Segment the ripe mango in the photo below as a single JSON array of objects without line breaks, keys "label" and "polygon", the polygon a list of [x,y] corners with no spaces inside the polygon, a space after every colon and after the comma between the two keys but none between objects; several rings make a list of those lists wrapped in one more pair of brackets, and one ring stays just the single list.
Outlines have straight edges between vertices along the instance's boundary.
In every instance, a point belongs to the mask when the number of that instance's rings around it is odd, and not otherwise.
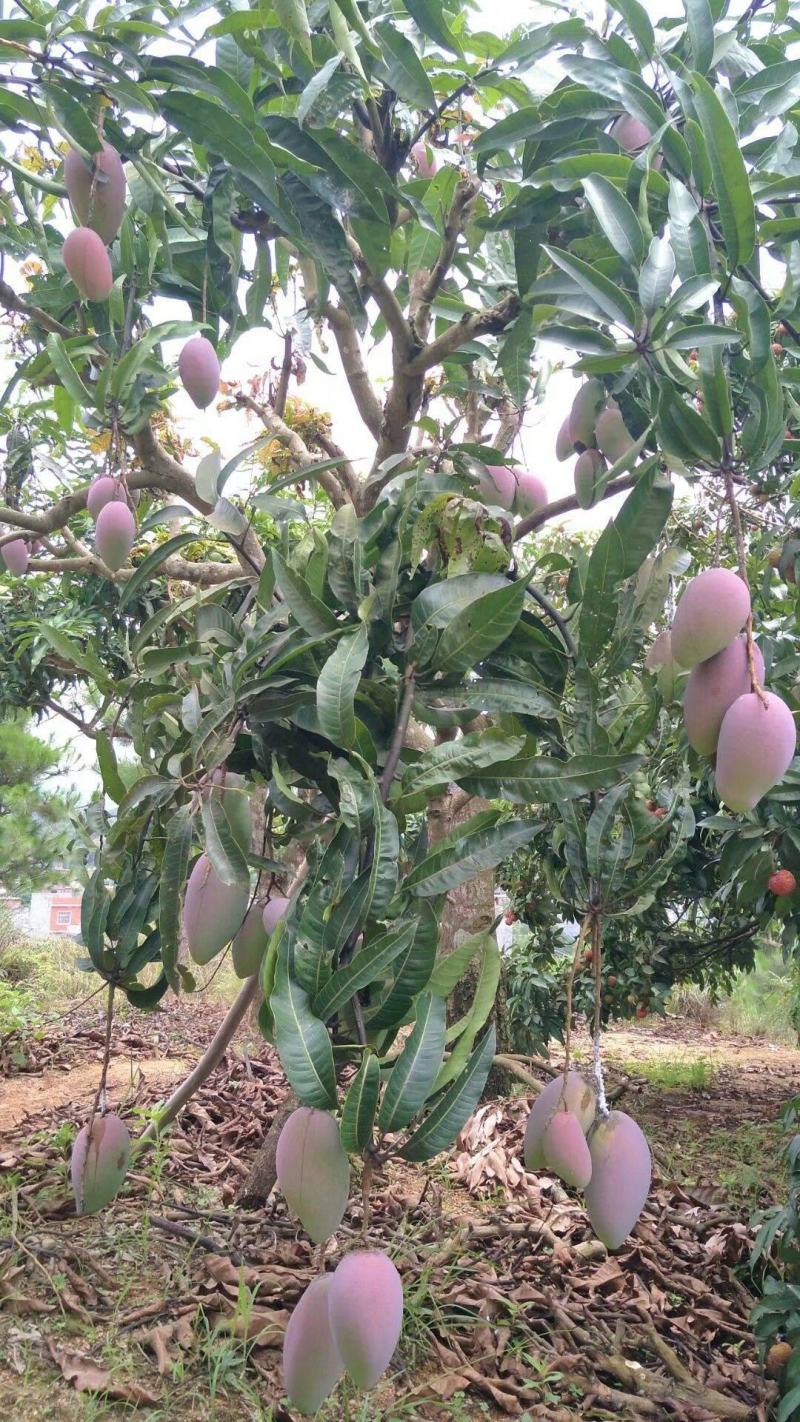
[{"label": "ripe mango", "polygon": [[570,429],[570,417],[568,416],[564,421],[560,427],[556,439],[556,446],[555,450],[556,458],[559,462],[563,462],[570,458],[574,452],[574,443]]},{"label": "ripe mango", "polygon": [[523,517],[527,516],[547,506],[549,499],[547,488],[544,482],[537,474],[524,470],[516,470],[516,477],[517,486],[514,507],[516,514]]},{"label": "ripe mango", "polygon": [[113,284],[112,268],[108,253],[100,236],[89,227],[77,227],[70,232],[62,246],[62,257],[66,271],[83,297],[94,302],[104,301],[110,294]]},{"label": "ripe mango", "polygon": [[596,494],[599,478],[606,468],[605,461],[599,451],[593,448],[587,448],[579,455],[575,465],[574,474],[575,493],[580,507],[586,509],[591,508],[596,501]]},{"label": "ripe mango", "polygon": [[514,470],[507,466],[486,466],[484,471],[480,473],[478,486],[481,498],[491,505],[498,505],[510,511],[514,505],[517,489],[517,478]]},{"label": "ripe mango", "polygon": [[225,885],[218,876],[205,852],[198,859],[187,882],[183,912],[183,928],[191,956],[198,964],[206,964],[232,940],[241,926],[248,906],[249,884]]},{"label": "ripe mango", "polygon": [[239,978],[244,979],[251,977],[259,971],[269,936],[265,928],[262,917],[263,905],[257,902],[251,905],[240,928],[233,941],[232,948],[232,960],[235,973]]},{"label": "ripe mango", "polygon": [[276,1154],[277,1182],[291,1210],[300,1220],[305,1230],[316,1244],[324,1243],[339,1227],[347,1205],[350,1187],[350,1166],[348,1157],[341,1144],[338,1124],[334,1116],[324,1110],[303,1106],[293,1112],[286,1121],[279,1137]]},{"label": "ripe mango", "polygon": [[30,557],[30,547],[26,540],[19,538],[0,546],[0,554],[8,572],[17,576],[21,576],[26,572]]},{"label": "ripe mango", "polygon": [[748,589],[737,573],[724,568],[717,567],[705,570],[689,581],[678,601],[671,629],[671,645],[673,657],[682,667],[691,668],[726,648],[744,627],[750,613],[750,597]]},{"label": "ripe mango", "polygon": [[636,1122],[622,1111],[613,1111],[596,1124],[588,1139],[593,1172],[586,1188],[586,1203],[589,1217],[596,1234],[610,1250],[618,1249],[632,1231],[642,1212],[650,1187],[652,1170],[650,1152],[645,1136]]},{"label": "ripe mango", "polygon": [[285,1390],[293,1406],[304,1416],[314,1415],[335,1387],[344,1372],[344,1364],[330,1330],[329,1304],[333,1275],[326,1274],[312,1280],[295,1306],[286,1330],[283,1349],[283,1377]]},{"label": "ripe mango", "polygon": [[540,1170],[546,1166],[543,1144],[544,1132],[552,1116],[559,1108],[568,1110],[576,1116],[585,1135],[595,1117],[596,1105],[596,1095],[593,1087],[577,1072],[569,1070],[565,1087],[563,1074],[552,1079],[535,1099],[527,1121],[524,1143],[524,1158],[525,1168],[530,1171]]},{"label": "ripe mango", "polygon": [[786,703],[774,693],[765,692],[766,707],[756,693],[749,692],[738,697],[725,713],[719,734],[715,772],[717,792],[728,808],[735,812],[744,812],[751,809],[782,779],[792,762],[796,747],[796,730],[793,715]]},{"label": "ripe mango", "polygon": [[218,393],[220,377],[220,364],[213,346],[207,338],[198,335],[187,341],[181,351],[178,362],[179,375],[184,387],[195,405],[199,408],[205,408],[212,403]]},{"label": "ripe mango", "polygon": [[329,1299],[329,1313],[332,1334],[350,1379],[360,1388],[371,1388],[376,1384],[391,1360],[400,1338],[403,1314],[403,1292],[401,1279],[392,1261],[382,1251],[356,1251],[344,1256],[334,1273]]},{"label": "ripe mango", "polygon": [[[71,205],[79,223],[94,230],[107,245],[112,243],[119,230],[125,210],[126,184],[122,162],[116,150],[105,141],[101,151],[95,156],[92,164],[88,164],[77,150],[70,149],[64,160],[64,180]],[[94,194],[92,199],[92,183],[94,182]],[[95,169],[98,176],[94,180]]]},{"label": "ripe mango", "polygon": [[606,395],[605,388],[599,379],[591,378],[581,385],[574,398],[569,417],[569,431],[572,441],[583,446],[588,446],[594,443],[595,426],[600,411],[605,403]]},{"label": "ripe mango", "polygon": [[618,117],[611,126],[610,134],[625,152],[638,152],[649,144],[652,136],[649,130],[643,122],[627,113]]},{"label": "ripe mango", "polygon": [[136,522],[133,514],[125,502],[111,501],[100,510],[95,527],[95,545],[97,552],[109,569],[117,572],[127,561],[136,538]]},{"label": "ripe mango", "polygon": [[619,407],[613,404],[602,411],[597,420],[595,428],[595,437],[599,448],[610,464],[614,464],[625,456],[635,443],[626,427]]},{"label": "ripe mango", "polygon": [[125,501],[125,492],[119,479],[109,476],[100,476],[91,483],[87,495],[86,507],[90,515],[96,522],[100,512],[107,504],[113,501]]},{"label": "ripe mango", "polygon": [[410,151],[420,177],[426,179],[432,179],[438,171],[439,166],[436,152],[421,139],[413,145]]},{"label": "ripe mango", "polygon": [[570,1110],[556,1109],[545,1129],[542,1138],[542,1150],[547,1167],[556,1174],[566,1183],[576,1188],[584,1189],[591,1179],[592,1162],[583,1127],[577,1117]]},{"label": "ripe mango", "polygon": [[[750,690],[750,683],[745,634],[740,634],[733,642],[712,657],[694,666],[686,684],[683,703],[683,717],[689,743],[700,755],[711,756],[716,751],[721,725],[726,712],[736,699]],[[764,671],[763,655],[754,644],[754,661],[759,681],[763,681]]]}]

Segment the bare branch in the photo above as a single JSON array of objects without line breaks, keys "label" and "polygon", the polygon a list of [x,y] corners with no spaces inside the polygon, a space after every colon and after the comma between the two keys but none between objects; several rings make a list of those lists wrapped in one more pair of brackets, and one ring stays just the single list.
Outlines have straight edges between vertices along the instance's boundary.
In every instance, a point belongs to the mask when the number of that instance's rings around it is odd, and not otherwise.
[{"label": "bare branch", "polygon": [[71,338],[75,332],[57,320],[19,296],[5,281],[0,281],[0,303],[8,310],[17,312],[34,321],[44,329],[52,333]]},{"label": "bare branch", "polygon": [[[240,393],[235,398],[237,406],[248,409],[256,415],[270,434],[288,450],[294,465],[299,472],[316,462],[314,456],[301,436],[280,417],[271,406],[261,404],[248,395]],[[332,471],[326,471],[315,476],[330,498],[335,508],[341,507],[347,500],[347,496],[339,480]]]},{"label": "bare branch", "polygon": [[502,332],[516,319],[520,310],[520,301],[516,293],[510,293],[494,306],[467,313],[440,336],[407,361],[405,368],[408,375],[420,375],[456,352],[466,343],[484,334]]},{"label": "bare branch", "polygon": [[[573,494],[554,501],[521,520],[515,526],[513,536],[515,542],[550,520],[580,507],[577,497]],[[639,476],[638,470],[633,470],[611,482],[605,489],[602,495],[602,501],[634,486]]]},{"label": "bare branch", "polygon": [[411,324],[419,341],[426,340],[430,322],[431,306],[450,268],[456,253],[459,238],[463,232],[480,191],[480,184],[472,177],[461,178],[457,185],[446,221],[441,249],[436,263],[419,284],[411,304]]},{"label": "bare branch", "polygon": [[293,339],[292,332],[288,331],[284,336],[284,352],[279,382],[274,401],[275,414],[282,418],[285,414],[286,402],[288,395],[292,364],[292,351]]},{"label": "bare branch", "polygon": [[323,313],[333,331],[342,362],[343,370],[359,413],[370,434],[377,440],[379,436],[382,415],[380,403],[369,378],[360,341],[355,327],[347,311],[341,306],[328,302],[323,309]]},{"label": "bare branch", "polygon": [[372,272],[357,242],[347,233],[347,242],[359,273],[366,287],[375,300],[393,338],[395,350],[405,358],[414,347],[414,339],[412,329],[403,312],[395,293],[383,277],[379,277]]}]

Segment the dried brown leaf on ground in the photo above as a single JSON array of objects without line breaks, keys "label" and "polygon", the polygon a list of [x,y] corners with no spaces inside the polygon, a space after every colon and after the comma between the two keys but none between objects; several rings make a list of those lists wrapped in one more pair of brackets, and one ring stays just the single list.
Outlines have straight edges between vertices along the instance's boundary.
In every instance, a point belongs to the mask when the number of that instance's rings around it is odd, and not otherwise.
[{"label": "dried brown leaf on ground", "polygon": [[52,1361],[60,1370],[64,1379],[78,1391],[97,1393],[103,1396],[137,1405],[156,1404],[159,1400],[157,1395],[140,1384],[115,1378],[110,1369],[97,1363],[85,1354],[62,1346],[48,1338],[47,1348]]}]

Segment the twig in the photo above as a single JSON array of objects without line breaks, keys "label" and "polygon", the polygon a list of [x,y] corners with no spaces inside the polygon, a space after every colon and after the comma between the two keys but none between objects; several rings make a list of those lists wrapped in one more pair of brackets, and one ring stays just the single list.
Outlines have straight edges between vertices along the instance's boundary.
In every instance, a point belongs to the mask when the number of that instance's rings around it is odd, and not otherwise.
[{"label": "twig", "polygon": [[567,983],[565,1014],[565,1030],[564,1043],[565,1053],[561,1099],[565,1100],[566,1091],[570,1066],[570,1059],[572,1024],[572,1008],[574,981],[577,973],[578,964],[583,951],[583,946],[594,916],[588,912],[584,917],[578,937]]},{"label": "twig", "polygon": [[407,662],[404,675],[404,688],[397,720],[384,768],[380,781],[380,793],[383,804],[387,802],[392,782],[404,745],[412,710],[415,691],[416,667],[415,663]]},{"label": "twig", "polygon": [[527,592],[539,605],[556,626],[564,642],[567,652],[571,659],[577,660],[578,654],[577,648],[564,618],[542,592],[531,583],[527,585]]}]

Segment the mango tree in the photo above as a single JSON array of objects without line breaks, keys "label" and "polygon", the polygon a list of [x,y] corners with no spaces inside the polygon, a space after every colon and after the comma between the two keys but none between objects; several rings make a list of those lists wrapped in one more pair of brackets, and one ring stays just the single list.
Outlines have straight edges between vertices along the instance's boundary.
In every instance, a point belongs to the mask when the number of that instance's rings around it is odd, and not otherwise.
[{"label": "mango tree", "polygon": [[[499,38],[459,0],[295,0],[99,9],[68,3],[16,7],[0,24],[4,276],[0,285],[14,367],[1,401],[8,454],[0,547],[7,569],[5,644],[27,672],[9,682],[14,704],[62,709],[94,738],[106,800],[88,819],[83,936],[92,967],[108,982],[108,1041],[116,992],[149,1009],[168,991],[188,991],[231,941],[243,988],[209,1049],[144,1138],[164,1129],[215,1065],[251,1005],[305,1114],[287,1123],[322,1178],[362,1155],[366,1186],[392,1155],[423,1162],[448,1148],[478,1100],[497,1050],[491,1016],[501,969],[489,922],[439,938],[447,899],[528,844],[547,866],[547,894],[581,925],[566,997],[567,1059],[562,1085],[527,1155],[586,1188],[591,1219],[611,1248],[634,1226],[649,1185],[649,1151],[633,1120],[606,1107],[601,1055],[603,933],[648,911],[698,835],[722,837],[734,869],[779,825],[792,780],[795,543],[789,539],[774,573],[765,555],[793,513],[798,180],[793,174],[798,73],[790,8],[691,1],[656,25],[638,0],[614,0],[602,31],[568,11]],[[287,1336],[286,1382],[299,1405],[312,1412],[343,1370],[369,1387],[390,1358],[402,1317],[393,1264],[369,1249],[346,1255]],[[513,453],[526,410],[547,404],[549,373],[567,350],[576,381],[554,453],[574,462],[574,491],[557,498]],[[177,382],[198,409],[248,412],[259,433],[231,458],[193,457],[167,412]],[[106,1114],[103,1076],[76,1168],[79,1206],[98,1207],[116,1190],[129,1148]],[[588,951],[593,972],[594,1070],[580,1111],[571,1104],[569,1028],[577,963]],[[325,372],[334,350],[360,423],[345,447],[296,392],[308,365]],[[540,551],[536,533],[560,515],[626,495],[592,547]],[[704,567],[691,566],[672,503],[681,478],[714,530]],[[264,378],[237,381],[237,343],[253,328],[263,332]],[[678,579],[696,573],[678,605],[674,648],[662,630]],[[313,1234],[339,1222],[298,1201]],[[696,708],[680,729],[686,672]],[[642,786],[664,815],[642,814]],[[469,976],[453,1021],[446,1004]]]}]

